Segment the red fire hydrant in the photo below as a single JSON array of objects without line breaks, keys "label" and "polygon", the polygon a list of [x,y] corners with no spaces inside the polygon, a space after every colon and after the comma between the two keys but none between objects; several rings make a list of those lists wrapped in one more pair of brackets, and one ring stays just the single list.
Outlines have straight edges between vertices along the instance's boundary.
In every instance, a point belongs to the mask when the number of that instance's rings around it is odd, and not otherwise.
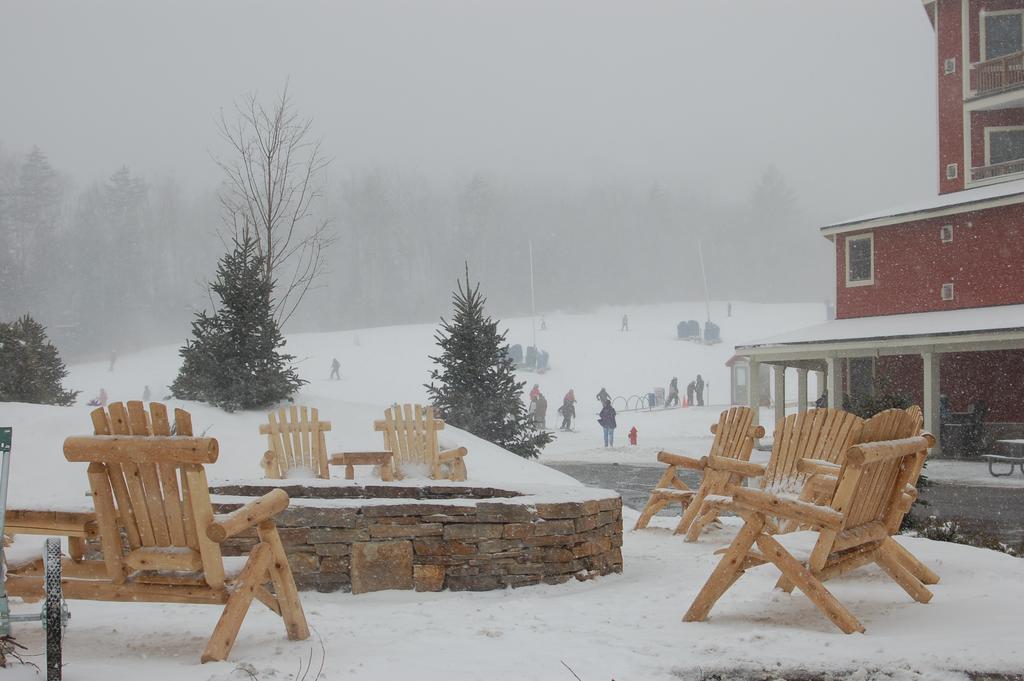
[{"label": "red fire hydrant", "polygon": [[637,440],[638,432],[635,426],[631,428],[628,434],[628,438],[631,446],[637,446]]}]

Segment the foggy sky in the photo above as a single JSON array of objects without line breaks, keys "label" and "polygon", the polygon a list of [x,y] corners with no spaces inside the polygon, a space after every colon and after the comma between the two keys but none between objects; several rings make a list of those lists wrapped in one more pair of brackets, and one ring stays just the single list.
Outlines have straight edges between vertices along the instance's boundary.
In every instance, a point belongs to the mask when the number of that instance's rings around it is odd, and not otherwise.
[{"label": "foggy sky", "polygon": [[668,2],[458,2],[453,0],[422,2],[69,2],[0,0],[0,144],[17,153],[39,144],[54,164],[82,181],[105,177],[123,163],[144,174],[171,173],[190,190],[209,188],[221,178],[208,153],[221,150],[214,126],[219,110],[249,90],[271,97],[288,77],[298,110],[311,118],[332,157],[332,178],[366,167],[396,168],[446,182],[480,170],[522,179],[589,182],[603,177],[681,183],[720,195],[745,194],[766,164],[775,162],[797,192],[806,211],[823,219],[839,219],[935,192],[935,86],[933,34],[919,0],[711,0]]}]

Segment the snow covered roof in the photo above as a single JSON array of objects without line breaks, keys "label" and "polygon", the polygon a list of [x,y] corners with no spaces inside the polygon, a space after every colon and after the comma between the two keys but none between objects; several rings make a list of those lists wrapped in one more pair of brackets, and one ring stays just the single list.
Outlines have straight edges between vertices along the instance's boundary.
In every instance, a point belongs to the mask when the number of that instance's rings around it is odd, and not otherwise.
[{"label": "snow covered roof", "polygon": [[850,341],[885,340],[900,338],[947,336],[985,332],[1010,331],[1024,331],[1024,304],[974,308],[881,316],[838,319],[760,340],[737,347],[737,352],[742,354],[744,350],[790,345]]},{"label": "snow covered roof", "polygon": [[824,235],[830,237],[835,234],[850,231],[903,223],[920,219],[950,215],[986,208],[1024,203],[1024,179],[1020,179],[928,198],[890,209],[827,225],[821,228]]}]

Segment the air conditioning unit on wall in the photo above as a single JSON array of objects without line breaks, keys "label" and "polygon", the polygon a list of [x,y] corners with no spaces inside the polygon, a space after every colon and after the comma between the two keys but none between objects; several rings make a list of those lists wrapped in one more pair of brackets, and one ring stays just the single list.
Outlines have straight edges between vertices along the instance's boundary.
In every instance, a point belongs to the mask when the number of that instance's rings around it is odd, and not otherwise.
[{"label": "air conditioning unit on wall", "polygon": [[954,180],[958,178],[958,163],[953,163],[951,164],[947,164],[945,168],[945,175],[947,180]]},{"label": "air conditioning unit on wall", "polygon": [[940,241],[943,243],[951,243],[953,240],[953,225],[942,225],[940,228]]},{"label": "air conditioning unit on wall", "polygon": [[956,57],[944,59],[944,75],[950,75],[956,73]]},{"label": "air conditioning unit on wall", "polygon": [[952,301],[954,298],[954,283],[947,283],[942,285],[941,290],[941,299],[944,301]]}]

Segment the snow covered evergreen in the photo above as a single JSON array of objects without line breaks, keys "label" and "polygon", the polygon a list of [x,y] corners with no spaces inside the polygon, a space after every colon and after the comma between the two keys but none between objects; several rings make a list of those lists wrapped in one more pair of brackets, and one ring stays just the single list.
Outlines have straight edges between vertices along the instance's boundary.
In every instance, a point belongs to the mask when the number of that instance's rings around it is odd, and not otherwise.
[{"label": "snow covered evergreen", "polygon": [[497,331],[498,322],[486,315],[484,308],[486,300],[479,292],[479,284],[471,286],[467,265],[464,285],[460,280],[453,295],[454,314],[450,322],[443,320],[435,338],[442,351],[439,356],[431,356],[437,367],[430,372],[431,383],[425,386],[438,415],[453,425],[526,458],[536,458],[543,447],[553,439],[551,434],[536,429],[530,419],[521,398],[524,382],[517,381],[514,364],[508,353],[506,333]]},{"label": "snow covered evergreen", "polygon": [[68,372],[55,347],[50,343],[44,327],[27,314],[12,323],[0,323],[0,402],[21,402],[65,406],[73,405],[78,392],[65,390],[62,383]]},{"label": "snow covered evergreen", "polygon": [[230,411],[268,407],[291,397],[304,382],[290,364],[293,356],[278,352],[286,343],[272,313],[273,282],[267,276],[254,239],[245,238],[234,242],[234,249],[221,259],[212,289],[220,298],[220,307],[211,316],[204,311],[198,314],[192,324],[193,337],[179,350],[184,363],[171,387],[172,394],[179,399],[203,401]]}]

